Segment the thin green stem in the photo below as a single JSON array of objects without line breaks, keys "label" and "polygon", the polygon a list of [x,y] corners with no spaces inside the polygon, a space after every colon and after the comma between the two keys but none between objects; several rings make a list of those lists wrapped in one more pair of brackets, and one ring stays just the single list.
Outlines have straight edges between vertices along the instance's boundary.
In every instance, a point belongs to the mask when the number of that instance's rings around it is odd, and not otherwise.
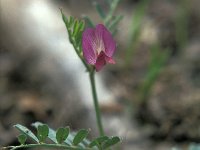
[{"label": "thin green stem", "polygon": [[71,146],[59,144],[49,144],[43,143],[45,144],[29,144],[25,145],[13,146],[4,147],[3,149],[17,150],[17,149],[26,148],[36,148],[41,147],[59,149],[75,150],[92,150],[92,148],[82,148],[75,146]]},{"label": "thin green stem", "polygon": [[95,73],[93,69],[91,72],[90,70],[90,80],[92,91],[93,99],[95,108],[96,116],[97,123],[100,135],[103,136],[104,134],[103,126],[102,124],[101,117],[101,113],[99,107],[97,95],[95,81],[95,76],[94,72]]}]

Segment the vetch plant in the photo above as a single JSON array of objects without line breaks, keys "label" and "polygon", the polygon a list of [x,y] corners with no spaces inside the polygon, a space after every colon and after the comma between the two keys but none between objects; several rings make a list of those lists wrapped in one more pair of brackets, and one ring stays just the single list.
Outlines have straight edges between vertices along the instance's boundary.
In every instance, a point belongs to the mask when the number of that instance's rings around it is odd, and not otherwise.
[{"label": "vetch plant", "polygon": [[[83,33],[84,25],[83,21],[78,21],[71,17],[68,20],[61,10],[63,20],[66,26],[68,33],[70,37],[70,41],[74,47],[75,50],[77,54],[83,63],[89,73],[90,80],[95,109],[96,113],[97,123],[99,130],[100,135],[104,135],[103,127],[102,125],[101,118],[101,114],[99,108],[98,100],[97,97],[95,81],[94,77],[95,73],[95,67],[98,72],[103,66],[104,66],[106,62],[113,63],[115,62],[111,58],[115,49],[115,43],[111,35],[108,30],[103,26],[105,25],[97,25],[95,29],[91,28],[86,29]],[[81,45],[79,37],[81,37],[82,34],[82,45]],[[107,40],[111,41],[113,43],[107,43]],[[77,33],[78,34],[73,34],[73,33]],[[109,48],[110,50],[107,49]]]},{"label": "vetch plant", "polygon": [[[119,137],[109,137],[105,135],[101,119],[101,113],[99,107],[96,89],[95,80],[95,75],[96,71],[100,71],[107,63],[114,64],[115,62],[112,57],[115,51],[116,47],[116,43],[113,38],[111,33],[103,24],[99,24],[93,28],[89,28],[85,29],[85,25],[84,21],[75,19],[74,17],[67,18],[63,12],[61,8],[62,18],[65,24],[66,28],[68,32],[70,42],[73,46],[76,53],[81,60],[89,74],[90,81],[91,85],[91,89],[93,98],[96,115],[96,119],[99,132],[99,136],[91,141],[87,139],[88,133],[89,135],[89,130],[82,129],[77,132],[70,132],[69,127],[63,127],[59,128],[55,131],[45,124],[38,122],[31,125],[36,128],[37,133],[36,136],[33,132],[23,125],[17,124],[14,127],[20,131],[18,138],[20,145],[16,146],[12,146],[4,147],[4,149],[9,149],[14,150],[24,148],[38,148],[38,147],[62,149],[75,150],[103,150],[110,149],[114,145],[121,141]],[[31,144],[26,144],[27,137],[35,143]],[[46,142],[48,138],[52,142]]]}]

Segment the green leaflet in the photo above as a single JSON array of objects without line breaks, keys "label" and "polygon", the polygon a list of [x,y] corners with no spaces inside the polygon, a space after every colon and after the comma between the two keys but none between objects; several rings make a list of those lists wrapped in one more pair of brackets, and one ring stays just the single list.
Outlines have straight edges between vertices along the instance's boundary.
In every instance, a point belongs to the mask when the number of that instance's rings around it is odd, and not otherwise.
[{"label": "green leaflet", "polygon": [[21,134],[18,136],[18,140],[20,144],[24,145],[27,139],[27,136],[25,134]]},{"label": "green leaflet", "polygon": [[109,140],[109,137],[105,136],[100,136],[102,137],[99,137],[95,139],[90,143],[89,147],[92,147],[97,146],[100,150],[102,143],[103,143],[108,140]]},{"label": "green leaflet", "polygon": [[65,128],[61,128],[63,127],[59,128],[56,132],[56,138],[58,143],[60,144],[64,142],[67,138],[69,134],[70,130],[69,127]]},{"label": "green leaflet", "polygon": [[41,144],[42,143],[46,140],[47,136],[48,138],[49,129],[48,125],[44,124],[43,125],[39,125],[37,129],[37,136]]},{"label": "green leaflet", "polygon": [[75,136],[73,140],[73,144],[76,145],[77,145],[83,141],[88,135],[89,131],[84,129],[80,129],[82,130],[79,130],[77,134]]},{"label": "green leaflet", "polygon": [[113,137],[111,138],[106,141],[105,142],[102,147],[104,149],[106,149],[120,142],[121,141],[119,137]]}]

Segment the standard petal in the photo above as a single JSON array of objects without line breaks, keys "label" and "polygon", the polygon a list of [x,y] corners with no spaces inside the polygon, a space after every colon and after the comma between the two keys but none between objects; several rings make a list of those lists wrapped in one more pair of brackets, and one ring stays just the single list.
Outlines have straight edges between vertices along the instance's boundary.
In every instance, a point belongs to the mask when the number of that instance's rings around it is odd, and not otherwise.
[{"label": "standard petal", "polygon": [[95,44],[95,29],[89,28],[87,29],[83,32],[82,39],[82,41],[83,55],[86,60],[86,62],[89,64],[93,64],[93,66],[96,62],[97,57],[96,54],[95,50],[93,45]]},{"label": "standard petal", "polygon": [[107,30],[105,26],[101,24],[100,24],[96,26],[96,30],[98,30],[102,32],[102,36],[104,44],[105,52],[105,53],[108,57],[112,57],[113,54],[116,48],[116,43],[113,38],[111,33]]}]

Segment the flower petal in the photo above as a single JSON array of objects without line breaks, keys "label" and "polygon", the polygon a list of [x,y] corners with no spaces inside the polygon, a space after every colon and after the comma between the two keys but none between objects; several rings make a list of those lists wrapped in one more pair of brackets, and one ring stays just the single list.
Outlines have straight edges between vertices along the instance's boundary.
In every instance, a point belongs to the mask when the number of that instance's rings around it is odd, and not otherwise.
[{"label": "flower petal", "polygon": [[94,65],[96,62],[97,57],[96,54],[95,50],[94,50],[92,45],[94,45],[95,41],[95,29],[90,28],[86,29],[83,33],[82,37],[82,41],[83,55],[86,60],[87,63],[90,64]]},{"label": "flower petal", "polygon": [[108,31],[104,25],[100,24],[99,23],[96,27],[96,31],[99,31],[99,33],[102,33],[103,42],[104,42],[105,53],[108,57],[112,57],[113,54],[116,48],[116,43],[112,37],[112,34]]},{"label": "flower petal", "polygon": [[105,52],[101,52],[97,59],[95,66],[95,68],[97,72],[102,69],[102,68],[106,63],[105,57],[106,57],[104,53]]},{"label": "flower petal", "polygon": [[98,54],[100,54],[102,51],[105,52],[105,48],[103,39],[103,35],[104,31],[102,27],[101,28],[101,24],[100,24],[96,26],[95,31],[95,39],[96,37],[95,42],[96,42],[95,49]]}]

